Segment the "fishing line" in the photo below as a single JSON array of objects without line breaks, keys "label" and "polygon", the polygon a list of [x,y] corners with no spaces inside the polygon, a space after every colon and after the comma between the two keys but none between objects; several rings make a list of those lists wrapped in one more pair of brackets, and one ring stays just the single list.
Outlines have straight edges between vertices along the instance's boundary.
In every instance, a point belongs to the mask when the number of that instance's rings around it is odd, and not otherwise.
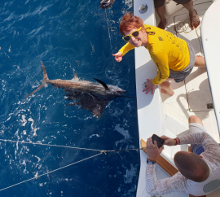
[{"label": "fishing line", "polygon": [[15,184],[9,186],[4,188],[0,189],[0,192],[16,186],[26,182],[28,182],[32,180],[36,179],[45,175],[47,175],[54,172],[68,167],[76,164],[81,162],[92,158],[98,156],[102,154],[103,153],[99,153],[99,154],[94,155],[90,157],[88,157],[84,159],[78,161],[67,165],[56,169],[51,171],[48,171],[48,172],[38,176],[36,176],[30,179],[25,180]]},{"label": "fishing line", "polygon": [[[110,24],[109,23],[109,19],[108,18],[106,8],[105,10],[105,14],[107,25],[108,33],[110,44],[111,50],[113,54],[112,42],[111,37],[111,36],[109,28]],[[113,59],[114,58],[110,58],[112,59],[113,66],[116,66],[113,64],[115,63]],[[115,68],[116,67],[114,67],[114,68]]]},{"label": "fishing line", "polygon": [[0,139],[0,141],[5,142],[16,143],[27,144],[38,145],[52,147],[66,148],[77,149],[89,151],[94,151],[101,152],[97,154],[86,158],[81,160],[67,165],[56,169],[51,171],[49,171],[41,175],[37,176],[34,177],[20,182],[9,186],[4,188],[0,189],[0,192],[16,186],[30,181],[41,177],[52,173],[57,171],[68,167],[74,165],[83,161],[88,160],[92,158],[100,155],[104,153],[104,154],[112,152],[132,151],[136,151],[146,149],[146,148],[127,149],[117,150],[106,150],[94,149],[90,149],[78,147],[67,146],[59,145],[55,145],[45,144],[30,142],[20,141],[8,140],[4,139]]},{"label": "fishing line", "polygon": [[115,152],[130,151],[134,151],[143,150],[143,148],[126,149],[116,150],[106,150],[96,149],[92,149],[77,147],[68,146],[58,145],[45,144],[39,143],[29,142],[21,141],[17,141],[4,139],[0,139],[0,141],[7,142],[16,143],[27,144],[38,145],[52,147],[66,148],[75,149],[90,151],[94,151],[102,153],[105,152]]},{"label": "fishing line", "polygon": [[112,50],[112,45],[110,31],[109,30],[109,26],[110,26],[107,14],[106,9],[105,10],[105,15],[107,24],[108,34],[109,37],[111,50]]}]

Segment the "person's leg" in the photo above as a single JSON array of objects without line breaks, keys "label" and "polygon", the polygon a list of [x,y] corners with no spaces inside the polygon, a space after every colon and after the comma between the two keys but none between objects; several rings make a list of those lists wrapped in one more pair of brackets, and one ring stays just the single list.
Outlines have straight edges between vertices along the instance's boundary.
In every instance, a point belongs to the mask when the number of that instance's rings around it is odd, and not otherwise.
[{"label": "person's leg", "polygon": [[163,82],[160,84],[160,89],[161,93],[167,94],[171,96],[175,93],[174,92],[169,81],[174,79],[169,78],[167,79]]},{"label": "person's leg", "polygon": [[196,56],[195,59],[195,66],[198,67],[204,67],[205,68],[206,67],[205,60],[203,56]]},{"label": "person's leg", "polygon": [[160,19],[160,23],[159,23],[158,27],[162,29],[165,29],[166,25],[165,10],[165,5],[164,7],[165,0],[154,0],[155,8],[156,11]]},{"label": "person's leg", "polygon": [[160,22],[158,26],[159,28],[164,29],[165,29],[166,25],[165,11],[165,7],[163,4],[163,6],[156,9],[156,11],[160,18]]},{"label": "person's leg", "polygon": [[[192,144],[190,147],[191,152],[196,153],[194,154],[200,155],[203,151],[204,153],[204,149],[202,145],[200,144]],[[193,115],[191,116],[190,116],[188,120],[189,124],[192,123],[196,123],[201,125],[204,126],[201,120],[201,119],[194,115]]]},{"label": "person's leg", "polygon": [[193,1],[191,0],[187,3],[185,4],[181,4],[189,11],[190,23],[192,29],[193,29],[198,27],[200,23],[200,20],[198,15],[196,11],[193,6]]},{"label": "person's leg", "polygon": [[204,126],[200,118],[194,115],[190,116],[188,120],[189,124],[192,123],[196,123],[201,125]]}]

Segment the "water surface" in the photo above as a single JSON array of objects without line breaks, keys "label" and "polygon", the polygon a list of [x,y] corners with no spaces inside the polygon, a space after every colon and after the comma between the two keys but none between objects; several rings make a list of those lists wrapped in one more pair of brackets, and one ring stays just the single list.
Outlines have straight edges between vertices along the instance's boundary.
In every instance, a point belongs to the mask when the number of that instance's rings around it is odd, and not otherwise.
[{"label": "water surface", "polygon": [[[1,98],[0,109],[0,139],[58,145],[83,147],[94,149],[112,149],[116,150],[138,148],[138,139],[136,105],[136,100],[129,98],[118,98],[110,102],[99,119],[93,117],[90,112],[75,106],[65,106],[70,102],[64,99],[64,90],[53,88],[50,84],[27,99],[25,97],[42,83],[42,70],[40,61],[43,61],[48,73],[49,79],[72,79],[74,71],[82,79],[91,81],[95,78],[129,91],[128,95],[135,96],[134,59],[133,52],[129,52],[120,64],[115,61],[111,54],[116,52],[124,43],[119,32],[119,22],[125,12],[132,11],[131,1],[116,1],[111,8],[105,11],[99,8],[100,0],[27,0],[11,1],[1,0],[0,5],[0,66],[1,70],[0,79],[1,88],[0,92]],[[129,152],[107,153],[36,179],[5,190],[0,192],[0,197],[13,196],[32,197],[39,196],[72,196],[77,197],[92,196],[113,197],[135,196],[139,169],[139,154],[136,150]],[[40,175],[96,154],[97,152],[27,144],[0,142],[0,189]]]}]

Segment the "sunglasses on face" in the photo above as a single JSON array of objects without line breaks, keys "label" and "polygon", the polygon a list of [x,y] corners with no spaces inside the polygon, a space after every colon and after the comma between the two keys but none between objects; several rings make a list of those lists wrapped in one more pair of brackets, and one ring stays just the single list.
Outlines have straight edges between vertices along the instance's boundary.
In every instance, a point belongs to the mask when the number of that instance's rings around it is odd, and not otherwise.
[{"label": "sunglasses on face", "polygon": [[141,26],[139,29],[128,35],[122,37],[123,40],[127,42],[129,42],[131,38],[131,36],[135,37],[135,38],[139,36],[139,32],[142,28]]}]

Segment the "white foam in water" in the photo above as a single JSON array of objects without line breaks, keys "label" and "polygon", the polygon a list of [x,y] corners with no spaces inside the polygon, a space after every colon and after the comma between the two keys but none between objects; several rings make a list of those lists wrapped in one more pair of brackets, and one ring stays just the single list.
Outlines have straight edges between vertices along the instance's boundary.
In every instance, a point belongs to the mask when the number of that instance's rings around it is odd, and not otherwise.
[{"label": "white foam in water", "polygon": [[[17,101],[19,102],[16,104],[26,104],[26,102]],[[20,111],[26,111],[24,110],[20,109],[22,110]]]},{"label": "white foam in water", "polygon": [[119,124],[115,126],[115,130],[117,131],[124,136],[125,139],[129,139],[130,137],[130,135],[127,129],[126,131],[122,126],[121,128]]},{"label": "white foam in water", "polygon": [[33,136],[37,136],[37,135],[36,131],[40,128],[37,128],[33,126],[34,124],[34,120],[31,118],[30,118],[27,120],[33,122],[31,124],[31,128],[34,133]]},{"label": "white foam in water", "polygon": [[17,129],[14,135],[16,136],[19,141],[20,138],[19,133],[19,129]]},{"label": "white foam in water", "polygon": [[129,8],[129,10],[132,6],[132,0],[125,0],[125,6],[126,4]]},{"label": "white foam in water", "polygon": [[124,175],[125,179],[125,181],[124,179],[125,183],[132,183],[132,179],[136,176],[137,172],[136,173],[137,169],[137,168],[134,167],[132,163],[130,166],[131,167],[129,171],[129,169],[126,169],[126,174]]},{"label": "white foam in water", "polygon": [[16,155],[19,147],[18,146],[18,141],[16,144],[15,155]]},{"label": "white foam in water", "polygon": [[94,116],[89,116],[84,119],[85,120],[92,119],[93,117]]},{"label": "white foam in water", "polygon": [[27,122],[26,118],[25,120],[25,115],[22,115],[22,119],[21,122],[23,122],[22,126],[25,126]]},{"label": "white foam in water", "polygon": [[40,164],[38,167],[38,169],[41,169],[42,165]]},{"label": "white foam in water", "polygon": [[124,111],[120,109],[114,109],[114,112],[110,114],[113,116],[116,116],[117,117],[121,115]]},{"label": "white foam in water", "polygon": [[119,140],[121,141],[117,141],[116,140],[115,145],[117,148],[119,143],[120,144],[121,143],[122,144],[126,141],[124,140]]},{"label": "white foam in water", "polygon": [[24,159],[22,163],[21,163],[25,168],[23,171],[23,173],[27,173],[26,166],[26,161]]},{"label": "white foam in water", "polygon": [[89,136],[90,139],[95,136],[98,137],[100,137],[100,135],[96,134],[91,134],[93,135]]},{"label": "white foam in water", "polygon": [[35,156],[38,160],[39,163],[41,160],[40,158],[35,155]]}]

